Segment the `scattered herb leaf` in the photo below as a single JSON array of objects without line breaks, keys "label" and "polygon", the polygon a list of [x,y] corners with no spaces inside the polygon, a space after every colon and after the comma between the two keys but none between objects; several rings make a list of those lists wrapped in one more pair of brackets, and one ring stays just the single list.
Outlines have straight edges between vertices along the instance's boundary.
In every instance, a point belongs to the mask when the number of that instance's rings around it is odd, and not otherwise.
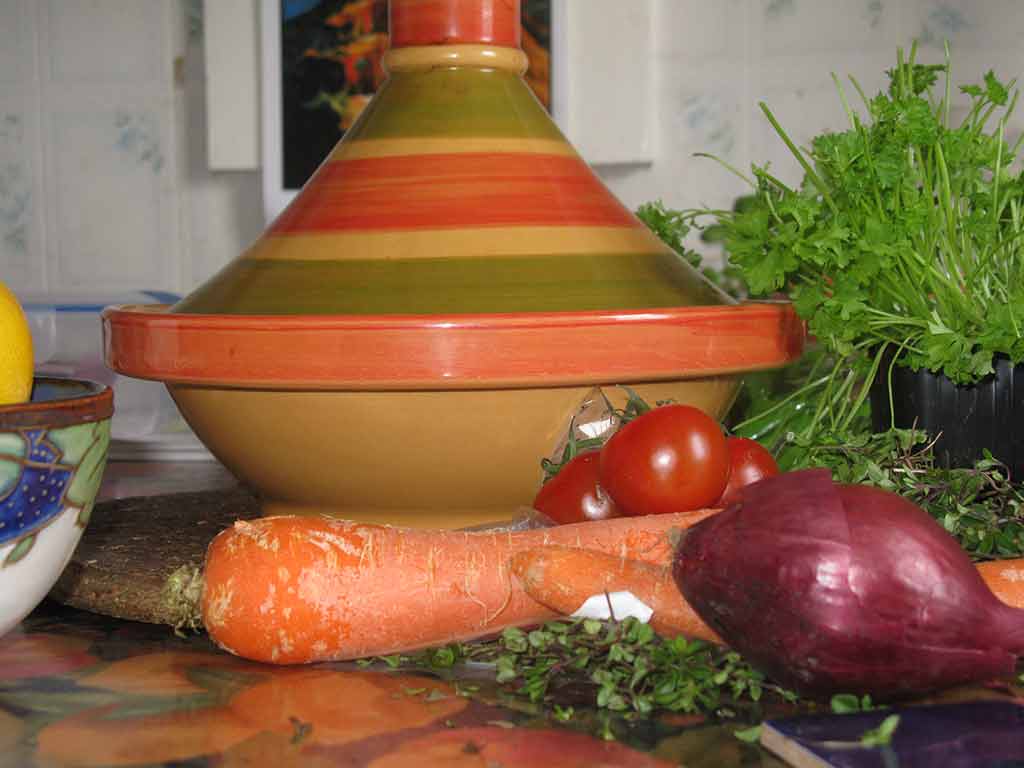
[{"label": "scattered herb leaf", "polygon": [[891,743],[893,735],[899,725],[900,719],[900,715],[894,714],[885,718],[877,728],[868,731],[863,734],[860,739],[860,743],[862,746],[874,748],[887,746]]},{"label": "scattered herb leaf", "polygon": [[760,724],[747,728],[734,731],[733,734],[737,739],[746,743],[758,743],[762,732],[762,725]]},{"label": "scattered herb leaf", "polygon": [[838,714],[843,714],[867,711],[875,708],[870,696],[866,695],[859,697],[854,694],[843,693],[832,696],[830,700],[830,708],[833,713]]}]

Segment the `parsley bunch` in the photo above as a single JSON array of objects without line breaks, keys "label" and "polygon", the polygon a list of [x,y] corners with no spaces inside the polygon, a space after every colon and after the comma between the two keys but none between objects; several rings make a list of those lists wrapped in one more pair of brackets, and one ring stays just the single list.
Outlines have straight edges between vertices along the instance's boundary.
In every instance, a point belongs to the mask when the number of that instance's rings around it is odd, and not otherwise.
[{"label": "parsley bunch", "polygon": [[[1016,364],[1024,360],[1024,171],[1013,169],[1023,138],[1010,147],[1005,139],[1006,126],[1018,99],[1014,81],[1005,86],[990,70],[982,84],[961,87],[972,103],[959,126],[950,122],[952,76],[948,48],[944,65],[917,65],[915,47],[906,60],[900,50],[888,91],[869,99],[854,77],[850,80],[863,105],[863,115],[851,106],[841,82],[833,76],[851,128],[817,136],[806,150],[797,147],[764,103],[760,105],[770,123],[801,165],[805,173],[801,187],[790,187],[763,167],[753,166],[754,199],[740,211],[712,211],[723,230],[730,261],[739,267],[754,296],[786,289],[813,334],[839,358],[871,357],[886,345],[898,350],[899,364],[943,373],[956,383],[971,383],[992,372],[993,356],[1006,355]],[[945,88],[939,97],[932,92],[942,74]]]}]

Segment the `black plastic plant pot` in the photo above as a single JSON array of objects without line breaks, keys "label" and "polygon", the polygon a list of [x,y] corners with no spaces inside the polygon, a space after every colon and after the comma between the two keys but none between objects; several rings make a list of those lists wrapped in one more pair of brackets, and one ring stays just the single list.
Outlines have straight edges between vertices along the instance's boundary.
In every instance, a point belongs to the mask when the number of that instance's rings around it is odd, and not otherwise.
[{"label": "black plastic plant pot", "polygon": [[1018,483],[1024,481],[1024,364],[1012,365],[1007,358],[997,358],[993,365],[996,372],[974,385],[964,386],[956,385],[943,375],[924,370],[916,371],[897,365],[892,368],[892,412],[890,406],[887,377],[888,360],[882,365],[870,392],[873,430],[887,431],[893,423],[900,428],[917,427],[938,438],[935,447],[936,461],[947,467],[971,467],[987,448],[993,456],[1008,466],[1012,480]]}]

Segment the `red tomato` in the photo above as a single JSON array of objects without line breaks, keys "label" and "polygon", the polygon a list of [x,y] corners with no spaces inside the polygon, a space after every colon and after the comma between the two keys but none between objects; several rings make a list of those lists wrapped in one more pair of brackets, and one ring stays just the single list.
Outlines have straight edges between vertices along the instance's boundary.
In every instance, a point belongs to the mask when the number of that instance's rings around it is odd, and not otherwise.
[{"label": "red tomato", "polygon": [[669,405],[655,408],[621,427],[602,448],[600,456],[599,483],[615,502],[621,513],[634,516],[688,511],[709,506],[720,497],[728,479],[729,455],[725,437],[719,423],[697,408],[685,405]]},{"label": "red tomato", "polygon": [[730,472],[728,482],[717,505],[724,507],[739,498],[739,492],[742,487],[779,473],[779,468],[772,454],[755,440],[741,437],[729,437],[727,441],[730,461]]},{"label": "red tomato", "polygon": [[533,503],[534,508],[558,523],[573,523],[621,516],[612,500],[598,484],[599,452],[591,451],[576,456],[561,468],[559,472],[542,486]]}]

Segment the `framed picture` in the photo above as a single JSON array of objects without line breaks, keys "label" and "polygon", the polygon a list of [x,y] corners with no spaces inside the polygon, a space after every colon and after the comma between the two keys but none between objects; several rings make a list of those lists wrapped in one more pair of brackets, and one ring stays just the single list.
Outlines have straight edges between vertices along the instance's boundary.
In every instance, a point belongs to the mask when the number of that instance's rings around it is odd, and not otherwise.
[{"label": "framed picture", "polygon": [[[264,202],[268,221],[283,209],[352,124],[383,82],[382,57],[387,48],[387,0],[263,0],[261,18],[263,63],[262,140]],[[522,44],[530,62],[526,80],[545,108],[552,109],[552,0],[522,0]]]}]

